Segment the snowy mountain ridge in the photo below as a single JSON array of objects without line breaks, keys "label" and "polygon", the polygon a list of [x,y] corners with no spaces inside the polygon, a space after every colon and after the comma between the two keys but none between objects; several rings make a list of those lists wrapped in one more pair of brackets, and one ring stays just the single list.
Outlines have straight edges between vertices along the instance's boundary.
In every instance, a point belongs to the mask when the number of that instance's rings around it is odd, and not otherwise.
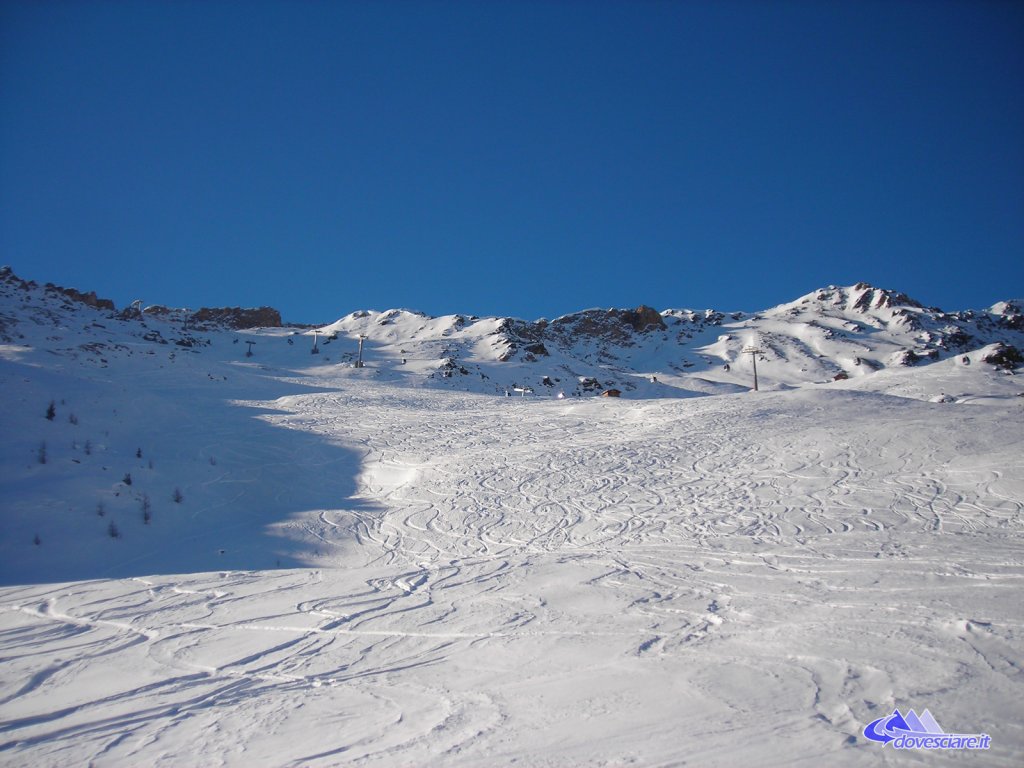
[{"label": "snowy mountain ridge", "polygon": [[[1019,350],[1024,348],[1024,301],[1002,301],[985,310],[948,312],[924,306],[902,293],[861,283],[847,287],[828,286],[771,309],[753,313],[682,309],[588,309],[549,320],[525,321],[517,318],[452,315],[433,317],[411,310],[355,311],[325,326],[283,326],[278,312],[270,307],[187,310],[137,304],[120,311],[96,294],[22,281],[7,267],[0,275],[0,341],[35,347],[102,366],[113,356],[157,351],[162,345],[199,352],[226,336],[266,364],[293,366],[354,365],[358,357],[359,337],[364,339],[363,362],[376,376],[409,384],[492,394],[521,390],[569,396],[615,389],[640,397],[668,397],[749,389],[753,372],[751,349],[756,348],[760,385],[769,388],[801,386],[862,377],[884,369],[899,369],[958,356],[969,363],[972,352],[1010,369],[1021,362]],[[54,327],[43,336],[25,330],[42,326]]]}]

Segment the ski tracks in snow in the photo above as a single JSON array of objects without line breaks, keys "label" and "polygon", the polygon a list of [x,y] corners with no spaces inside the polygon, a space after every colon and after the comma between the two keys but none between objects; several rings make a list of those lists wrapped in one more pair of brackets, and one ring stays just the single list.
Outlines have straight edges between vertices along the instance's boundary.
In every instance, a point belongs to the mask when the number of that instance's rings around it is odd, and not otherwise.
[{"label": "ski tracks in snow", "polygon": [[965,456],[947,437],[962,428],[956,412],[852,397],[723,397],[681,401],[526,401],[382,389],[376,392],[352,389],[284,398],[265,421],[321,434],[364,455],[354,494],[306,513],[300,529],[318,552],[316,570],[223,573],[3,590],[0,594],[0,650],[15,670],[0,689],[0,754],[35,762],[159,763],[159,755],[194,748],[226,765],[449,764],[638,762],[731,764],[806,761],[876,764],[879,746],[865,743],[860,729],[895,706],[929,708],[949,727],[993,733],[994,749],[977,759],[1007,766],[1024,745],[1022,729],[1009,717],[1021,695],[1022,476],[1020,431],[993,418],[985,449]]}]

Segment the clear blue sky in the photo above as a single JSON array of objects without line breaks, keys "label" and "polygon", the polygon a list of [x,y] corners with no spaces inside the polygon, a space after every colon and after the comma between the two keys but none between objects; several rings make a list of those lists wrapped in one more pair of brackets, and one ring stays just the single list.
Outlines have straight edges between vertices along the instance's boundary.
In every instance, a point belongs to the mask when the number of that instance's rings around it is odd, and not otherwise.
[{"label": "clear blue sky", "polygon": [[28,278],[95,290],[122,305],[135,299],[178,306],[271,304],[292,321],[328,321],[359,307],[549,317],[596,305],[762,309],[828,284],[865,280],[952,310],[1024,295],[1024,3],[1007,1],[607,2],[340,2],[158,2],[6,0],[0,4],[0,260]]}]

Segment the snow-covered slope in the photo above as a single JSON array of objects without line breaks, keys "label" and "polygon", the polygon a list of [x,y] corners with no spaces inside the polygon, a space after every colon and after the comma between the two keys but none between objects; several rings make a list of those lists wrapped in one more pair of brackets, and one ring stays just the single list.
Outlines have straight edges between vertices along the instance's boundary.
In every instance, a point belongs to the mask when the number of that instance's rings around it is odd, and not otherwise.
[{"label": "snow-covered slope", "polygon": [[[0,762],[11,765],[713,765],[1018,765],[1024,746],[1019,716],[1024,517],[1024,385],[1011,346],[1021,346],[1019,303],[947,315],[867,286],[826,289],[759,314],[595,309],[544,323],[452,316],[434,319],[408,311],[354,313],[327,327],[236,329],[254,316],[169,310],[121,313],[92,296],[26,285],[7,273],[0,288],[0,431]],[[989,751],[900,752],[864,738],[863,727],[896,708],[930,711],[948,732],[990,734]],[[750,342],[760,347],[761,394],[748,394]],[[626,390],[622,400],[599,398],[579,377]],[[534,387],[532,396],[495,397],[513,385]],[[362,333],[366,368],[352,367]]]}]

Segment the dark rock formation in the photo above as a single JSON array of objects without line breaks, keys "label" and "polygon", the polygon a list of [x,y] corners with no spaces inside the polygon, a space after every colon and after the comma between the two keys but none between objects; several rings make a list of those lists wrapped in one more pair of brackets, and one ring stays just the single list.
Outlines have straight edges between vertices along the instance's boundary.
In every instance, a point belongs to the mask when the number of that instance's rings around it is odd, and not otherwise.
[{"label": "dark rock formation", "polygon": [[905,307],[923,308],[923,305],[903,293],[887,289],[880,289],[862,281],[853,286],[853,290],[864,292],[854,304],[854,308],[865,312],[871,308],[877,309],[882,308]]},{"label": "dark rock formation", "polygon": [[537,356],[547,356],[550,354],[542,342],[532,344],[525,346],[525,351],[529,354]]},{"label": "dark rock formation", "polygon": [[564,339],[586,337],[629,346],[634,342],[634,334],[665,330],[666,326],[661,314],[649,307],[642,306],[631,310],[614,309],[602,310],[589,310],[561,317],[551,322],[548,331],[555,336]]},{"label": "dark rock formation", "polygon": [[1014,346],[1003,344],[999,344],[995,350],[982,359],[984,362],[1005,370],[1011,370],[1019,366],[1024,365],[1024,355]]},{"label": "dark rock formation", "polygon": [[84,293],[72,288],[66,288],[50,283],[46,283],[44,289],[49,293],[55,293],[63,296],[69,299],[97,309],[111,311],[115,311],[115,306],[113,300],[98,298],[95,291]]},{"label": "dark rock formation", "polygon": [[633,310],[629,310],[621,311],[620,317],[622,321],[632,327],[635,331],[643,333],[653,330],[664,330],[666,326],[660,313],[649,306],[642,305]]},{"label": "dark rock formation", "polygon": [[241,329],[263,327],[282,327],[281,314],[275,309],[268,307],[250,308],[246,309],[236,307],[232,308],[201,308],[191,316],[191,323],[214,324],[236,329]]}]

